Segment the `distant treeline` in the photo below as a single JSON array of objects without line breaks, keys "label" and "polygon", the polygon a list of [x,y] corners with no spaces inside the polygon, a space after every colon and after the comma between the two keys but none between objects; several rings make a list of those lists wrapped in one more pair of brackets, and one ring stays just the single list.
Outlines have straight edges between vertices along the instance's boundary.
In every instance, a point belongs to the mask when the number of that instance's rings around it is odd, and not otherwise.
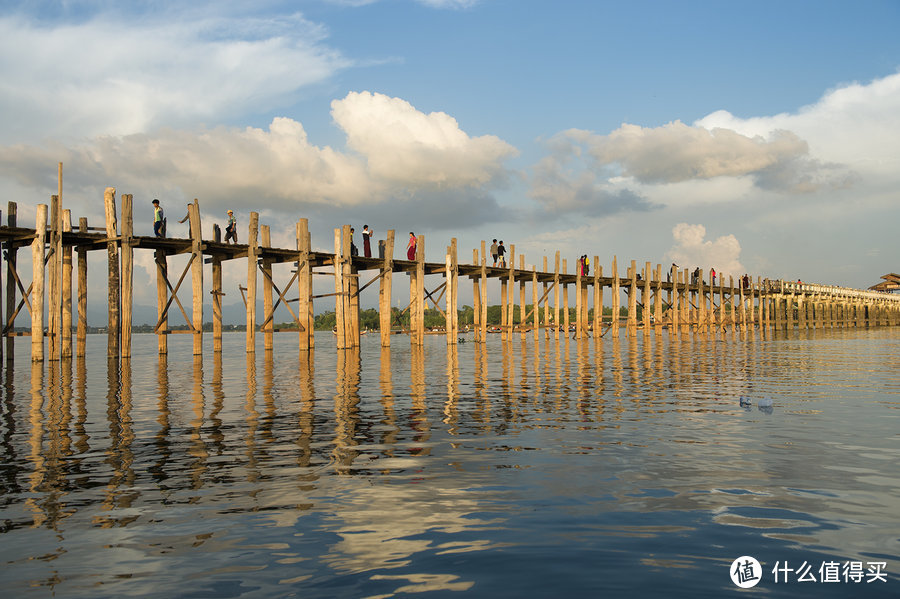
[{"label": "distant treeline", "polygon": [[[380,322],[378,310],[371,308],[360,311],[360,330],[379,330]],[[410,311],[391,308],[391,328],[408,329],[410,324]],[[315,316],[315,330],[332,330],[336,324],[335,311],[327,311]],[[424,318],[426,328],[437,328],[445,326],[445,317],[441,311],[426,308]],[[474,308],[467,305],[458,310],[458,322],[461,327],[474,324]],[[487,310],[487,325],[501,325],[501,306],[492,304]],[[133,333],[154,333],[154,326],[149,324],[133,325]],[[243,324],[222,324],[222,330],[226,332],[245,331],[247,327]],[[523,321],[518,303],[513,308],[513,324],[519,324]],[[86,332],[96,334],[107,333],[106,327],[89,326]],[[275,324],[277,329],[289,329],[296,328],[296,323],[292,322]],[[527,324],[534,322],[530,303],[526,308]],[[188,325],[168,325],[169,330],[189,330]],[[573,324],[576,319],[576,309],[569,307],[569,319]],[[543,306],[539,306],[538,313],[540,324],[545,324]],[[203,328],[204,332],[213,332],[213,322],[205,322]],[[627,317],[627,306],[621,306],[619,312],[620,317]],[[612,313],[612,308],[605,306],[603,310],[604,316],[609,317]],[[642,319],[642,308],[639,304],[637,308],[637,320]],[[30,328],[16,326],[15,331],[28,332]],[[588,312],[588,320],[593,320],[593,307]],[[560,310],[560,321],[564,320],[564,314]],[[730,305],[726,305],[726,312],[730,310]],[[553,312],[551,307],[551,321]]]}]

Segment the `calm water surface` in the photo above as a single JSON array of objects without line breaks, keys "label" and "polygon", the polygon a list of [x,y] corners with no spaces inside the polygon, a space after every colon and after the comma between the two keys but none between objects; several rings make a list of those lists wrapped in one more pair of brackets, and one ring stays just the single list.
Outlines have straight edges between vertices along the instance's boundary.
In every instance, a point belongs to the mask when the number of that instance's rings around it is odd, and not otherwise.
[{"label": "calm water surface", "polygon": [[[319,335],[313,357],[299,359],[294,335],[276,335],[276,352],[246,357],[243,334],[226,335],[223,355],[192,359],[189,336],[171,336],[169,360],[157,357],[155,336],[137,335],[132,363],[107,365],[104,335],[89,336],[87,360],[31,366],[27,338],[19,341],[14,366],[2,370],[0,580],[6,597],[429,597],[720,596],[741,593],[775,596],[900,596],[900,329],[794,332],[783,336],[663,337],[592,341],[515,339],[505,346],[492,334],[485,348],[470,341],[448,351],[444,336],[427,336],[424,351],[411,351],[406,337],[395,337],[393,349],[382,352],[376,335],[365,335],[359,355],[337,354],[331,334]],[[777,585],[771,572],[777,561],[799,570],[805,561],[817,581],[824,563],[882,563],[887,582],[799,582],[797,573]],[[763,581],[751,591],[740,591],[728,576],[733,559],[748,554],[763,563]]]}]

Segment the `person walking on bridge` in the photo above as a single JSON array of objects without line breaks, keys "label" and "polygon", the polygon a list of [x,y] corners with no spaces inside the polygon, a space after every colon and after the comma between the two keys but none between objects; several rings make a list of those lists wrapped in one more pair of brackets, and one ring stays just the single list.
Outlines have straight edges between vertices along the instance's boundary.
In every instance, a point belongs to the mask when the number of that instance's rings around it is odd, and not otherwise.
[{"label": "person walking on bridge", "polygon": [[163,209],[161,207],[158,199],[154,199],[152,203],[154,207],[154,233],[157,238],[165,238],[165,229],[166,221]]},{"label": "person walking on bridge", "polygon": [[497,267],[498,257],[498,250],[497,239],[493,239],[492,244],[490,247],[490,251],[493,261],[493,267]]},{"label": "person walking on bridge", "polygon": [[[506,266],[505,257],[506,250],[504,246],[504,243],[501,239],[497,248],[497,254],[496,261],[499,262],[499,266],[503,268],[507,267]],[[494,266],[497,266],[496,262]]]},{"label": "person walking on bridge", "polygon": [[410,236],[408,241],[407,250],[407,254],[408,260],[412,261],[416,260],[417,244],[417,240],[414,232],[410,232]]},{"label": "person walking on bridge", "polygon": [[228,210],[227,213],[228,219],[228,223],[226,227],[225,244],[230,243],[230,240],[232,240],[234,244],[237,244],[236,223],[236,219],[234,215],[233,210]]}]

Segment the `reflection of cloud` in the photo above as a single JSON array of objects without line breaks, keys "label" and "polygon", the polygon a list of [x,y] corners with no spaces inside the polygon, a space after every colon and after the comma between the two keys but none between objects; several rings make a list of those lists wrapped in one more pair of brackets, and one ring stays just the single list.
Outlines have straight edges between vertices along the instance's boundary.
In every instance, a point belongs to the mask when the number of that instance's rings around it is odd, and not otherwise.
[{"label": "reflection of cloud", "polygon": [[740,276],[745,270],[739,259],[741,248],[737,239],[732,235],[722,236],[713,241],[705,240],[706,230],[704,226],[699,224],[691,225],[684,223],[680,223],[673,228],[672,232],[675,244],[667,253],[667,258],[678,264],[682,268],[699,266],[704,269],[714,267],[721,276],[727,275]]}]

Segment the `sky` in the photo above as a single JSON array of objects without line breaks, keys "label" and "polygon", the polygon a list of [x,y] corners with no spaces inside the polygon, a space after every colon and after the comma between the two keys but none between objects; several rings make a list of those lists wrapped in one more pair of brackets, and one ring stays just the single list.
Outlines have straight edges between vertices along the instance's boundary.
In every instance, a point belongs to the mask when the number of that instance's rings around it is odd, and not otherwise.
[{"label": "sky", "polygon": [[[296,219],[309,218],[313,249],[330,250],[335,226],[368,224],[380,239],[388,228],[396,231],[399,258],[409,231],[425,235],[427,261],[442,261],[451,238],[457,238],[463,262],[483,240],[502,239],[531,265],[560,251],[572,271],[579,255],[598,256],[607,273],[612,260],[716,269],[720,273],[867,288],[886,273],[900,271],[900,35],[900,1],[721,1],[349,0],[148,2],[0,0],[0,193],[18,204],[20,225],[31,225],[36,207],[57,191],[57,164],[64,163],[64,206],[98,227],[103,224],[103,189],[134,195],[137,234],[152,235],[151,199],[159,198],[168,214],[170,236],[186,236],[186,225],[174,224],[194,197],[200,202],[205,237],[235,209],[243,242],[251,210],[272,228],[273,245],[293,248]],[[152,252],[137,252],[136,301],[156,302]],[[246,266],[226,266],[226,287],[245,281]]]}]

